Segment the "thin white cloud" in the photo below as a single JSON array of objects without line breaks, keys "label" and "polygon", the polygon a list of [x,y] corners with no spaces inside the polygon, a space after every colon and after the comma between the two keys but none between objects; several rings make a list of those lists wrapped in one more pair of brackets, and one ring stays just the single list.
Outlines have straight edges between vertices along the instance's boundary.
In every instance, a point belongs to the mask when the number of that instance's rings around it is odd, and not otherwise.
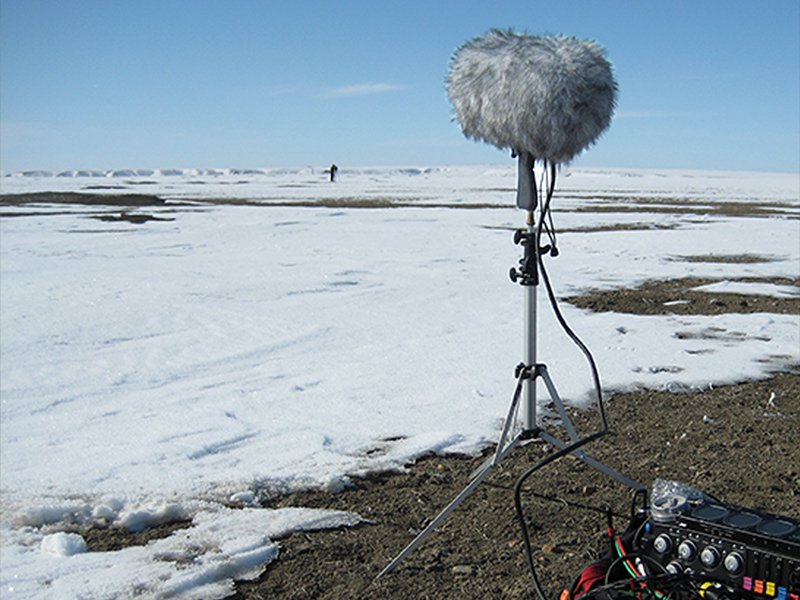
[{"label": "thin white cloud", "polygon": [[379,94],[400,91],[406,89],[406,86],[389,83],[364,83],[326,89],[322,97],[331,98],[337,98],[358,96]]}]

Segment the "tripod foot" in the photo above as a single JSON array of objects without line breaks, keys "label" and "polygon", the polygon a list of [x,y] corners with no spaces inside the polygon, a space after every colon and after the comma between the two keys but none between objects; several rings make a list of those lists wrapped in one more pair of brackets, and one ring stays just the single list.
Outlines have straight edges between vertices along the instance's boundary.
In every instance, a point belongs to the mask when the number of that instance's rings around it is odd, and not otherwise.
[{"label": "tripod foot", "polygon": [[464,500],[476,489],[488,474],[506,455],[510,453],[521,439],[522,433],[515,437],[501,450],[491,456],[477,469],[471,474],[469,483],[399,554],[377,575],[376,580],[384,575],[390,573],[427,538],[446,517]]}]

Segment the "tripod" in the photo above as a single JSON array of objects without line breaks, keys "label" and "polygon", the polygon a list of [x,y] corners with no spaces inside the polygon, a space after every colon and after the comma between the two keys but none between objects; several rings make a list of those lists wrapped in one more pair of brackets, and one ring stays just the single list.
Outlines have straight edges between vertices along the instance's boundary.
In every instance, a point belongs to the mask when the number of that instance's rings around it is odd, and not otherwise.
[{"label": "tripod", "polygon": [[[541,178],[547,182],[538,188],[542,191],[537,195],[534,158],[528,153],[519,153],[518,158],[517,207],[527,210],[526,229],[515,231],[514,243],[523,246],[523,255],[517,268],[512,268],[509,274],[512,281],[523,286],[525,292],[524,361],[515,368],[517,383],[495,452],[471,474],[466,487],[379,573],[378,578],[393,571],[464,500],[476,489],[490,472],[523,440],[541,439],[556,448],[558,455],[570,454],[635,490],[645,487],[621,473],[584,453],[582,446],[606,434],[608,430],[597,369],[592,356],[588,349],[569,327],[558,309],[543,260],[544,255],[558,256],[550,208],[556,177],[556,164],[544,160]],[[579,347],[589,362],[593,375],[601,427],[598,431],[583,438],[579,437],[545,364],[537,362],[537,303],[538,289],[543,281],[556,316],[566,333]],[[539,427],[537,420],[537,405],[536,382],[540,377],[570,439],[566,442]],[[515,427],[521,402],[525,406],[521,430]],[[545,232],[551,242],[544,246],[540,243]],[[539,208],[538,219],[534,219],[538,197]]]}]

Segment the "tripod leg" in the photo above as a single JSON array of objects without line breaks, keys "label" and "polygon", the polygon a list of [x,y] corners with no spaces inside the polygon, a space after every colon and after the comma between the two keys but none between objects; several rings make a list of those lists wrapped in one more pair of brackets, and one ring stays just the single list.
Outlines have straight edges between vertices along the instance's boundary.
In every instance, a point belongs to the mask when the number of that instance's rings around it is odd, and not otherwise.
[{"label": "tripod leg", "polygon": [[[578,437],[574,427],[545,365],[537,365],[537,372],[542,378],[547,388],[551,398],[562,420],[564,426],[568,433],[572,443],[577,441]],[[635,490],[646,489],[642,485],[616,470],[585,454],[580,448],[572,453],[575,457]],[[570,445],[544,431],[540,431],[538,436],[557,448],[562,449]]]},{"label": "tripod leg", "polygon": [[562,420],[563,425],[567,432],[572,443],[577,442],[579,438],[575,429],[567,413],[563,403],[553,382],[546,365],[540,363],[537,367],[537,374],[541,377],[547,388],[551,399]]},{"label": "tripod leg", "polygon": [[507,452],[506,449],[506,439],[516,419],[520,399],[524,385],[524,381],[529,377],[529,370],[520,365],[518,368],[519,373],[518,376],[517,384],[507,416],[505,420],[501,436],[498,442],[492,465],[495,466],[500,462]]},{"label": "tripod leg", "polygon": [[516,446],[523,434],[519,434],[509,442],[505,449],[500,454],[499,458],[495,455],[489,458],[472,476],[472,480],[391,562],[379,573],[376,579],[391,572],[409,555],[413,552],[422,541],[465,499],[475,490],[496,464]]},{"label": "tripod leg", "polygon": [[[580,448],[572,453],[575,457],[629,487],[635,490],[642,490],[647,488],[618,471],[594,458],[585,454]],[[570,445],[544,431],[539,431],[539,437],[560,450]]]}]

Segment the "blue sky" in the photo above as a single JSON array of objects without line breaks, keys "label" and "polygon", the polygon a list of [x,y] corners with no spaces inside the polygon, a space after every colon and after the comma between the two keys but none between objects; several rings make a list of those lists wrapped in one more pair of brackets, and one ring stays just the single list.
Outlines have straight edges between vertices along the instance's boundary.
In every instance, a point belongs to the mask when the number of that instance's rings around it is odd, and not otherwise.
[{"label": "blue sky", "polygon": [[242,167],[325,165],[430,165],[508,162],[510,158],[501,150],[465,139],[453,119],[444,84],[451,55],[461,44],[495,26],[533,34],[557,33],[595,39],[606,48],[619,85],[618,109],[609,131],[574,163],[579,166],[638,167],[800,171],[800,4],[799,0],[625,1],[317,0],[0,0],[0,169],[5,172],[28,169]]}]

